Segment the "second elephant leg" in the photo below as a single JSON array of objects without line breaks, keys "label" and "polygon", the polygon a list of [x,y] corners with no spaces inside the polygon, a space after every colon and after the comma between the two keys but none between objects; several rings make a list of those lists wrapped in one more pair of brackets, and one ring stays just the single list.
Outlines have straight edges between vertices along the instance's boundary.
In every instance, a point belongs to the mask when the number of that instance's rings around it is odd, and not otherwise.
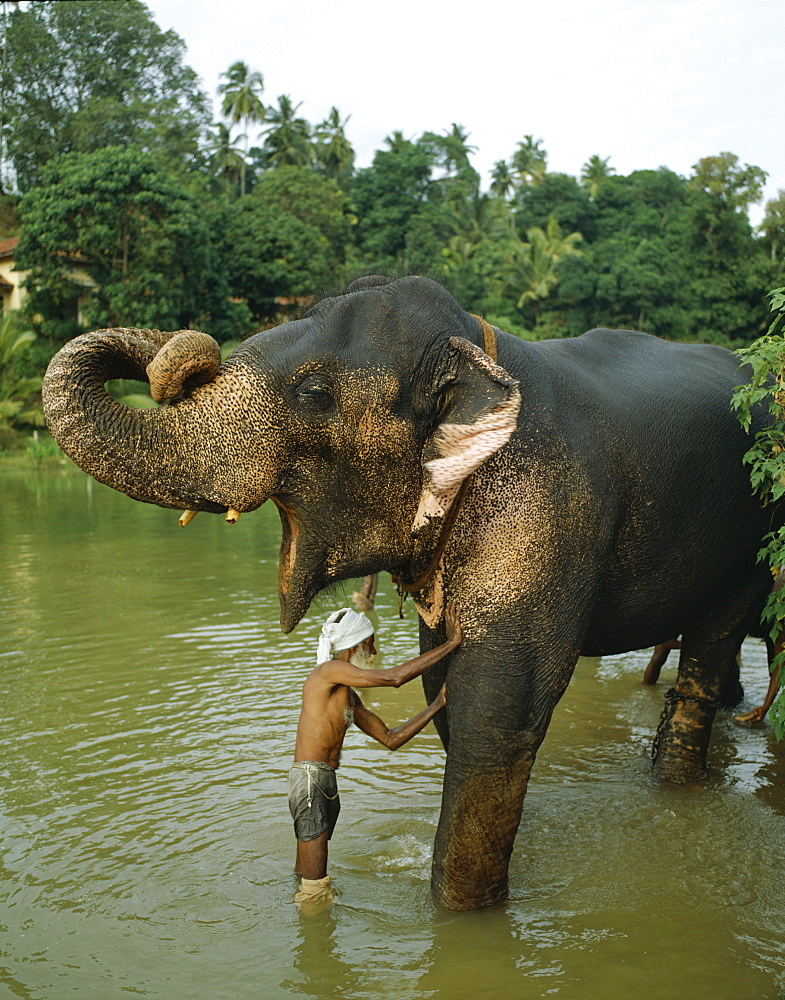
[{"label": "second elephant leg", "polygon": [[692,643],[684,638],[676,685],[665,695],[665,706],[654,744],[654,773],[665,781],[678,784],[687,783],[705,777],[712,724],[718,708],[727,703],[738,684],[738,665],[736,659],[739,639],[733,637],[717,643]]}]

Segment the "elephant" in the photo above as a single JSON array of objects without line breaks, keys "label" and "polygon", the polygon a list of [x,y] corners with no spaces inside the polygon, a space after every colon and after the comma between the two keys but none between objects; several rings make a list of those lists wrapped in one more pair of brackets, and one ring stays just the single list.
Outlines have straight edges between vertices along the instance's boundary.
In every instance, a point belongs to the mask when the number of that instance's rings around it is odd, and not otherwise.
[{"label": "elephant", "polygon": [[[750,634],[756,638],[762,639],[765,643],[770,676],[768,688],[763,703],[744,713],[734,716],[734,721],[741,724],[752,724],[762,722],[775,699],[779,690],[780,666],[772,667],[776,657],[785,649],[785,629],[779,629],[776,635],[776,639],[772,637],[770,627],[761,622]],[[680,640],[673,639],[655,646],[650,659],[644,670],[642,681],[643,685],[652,686],[657,683],[661,670],[668,658],[671,651],[681,649]],[[774,581],[772,593],[780,592],[785,584],[785,571],[779,571]],[[740,660],[741,650],[737,651],[737,660]]]},{"label": "elephant", "polygon": [[[116,329],[81,335],[53,358],[42,389],[49,428],[65,452],[91,476],[140,501],[165,507],[240,516],[272,499],[283,525],[278,584],[283,633],[296,628],[316,594],[334,582],[387,571],[417,606],[422,651],[444,642],[444,609],[450,599],[459,605],[465,641],[423,679],[429,702],[447,682],[447,705],[434,720],[446,750],[441,810],[435,837],[431,883],[436,902],[453,911],[491,906],[507,899],[509,862],[536,753],[580,654],[599,656],[650,647],[678,634],[684,638],[674,698],[669,700],[656,738],[655,777],[680,784],[704,777],[712,723],[718,707],[740,697],[736,650],[759,617],[771,585],[769,570],[755,558],[764,535],[782,523],[782,506],[760,503],[741,460],[751,441],[730,409],[733,390],[745,377],[734,354],[720,347],[669,342],[643,332],[596,329],[574,338],[526,342],[463,310],[448,290],[426,277],[368,277],[311,307],[300,318],[249,337],[223,363],[204,333]],[[149,379],[153,395],[169,404],[147,411],[129,409],[108,397],[103,383],[116,377]],[[761,430],[769,417],[757,409],[751,433]]]},{"label": "elephant", "polygon": [[378,586],[378,574],[374,573],[363,577],[360,590],[352,592],[352,602],[359,611],[364,611],[369,610],[374,607],[375,599]]}]

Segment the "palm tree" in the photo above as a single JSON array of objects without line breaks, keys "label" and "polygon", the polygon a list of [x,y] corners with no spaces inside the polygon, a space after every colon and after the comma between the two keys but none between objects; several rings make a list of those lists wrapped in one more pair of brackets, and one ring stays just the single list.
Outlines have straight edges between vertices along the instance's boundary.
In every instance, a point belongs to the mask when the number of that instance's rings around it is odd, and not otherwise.
[{"label": "palm tree", "polygon": [[264,89],[262,73],[250,72],[248,66],[240,60],[231,65],[227,71],[221,74],[228,82],[219,85],[218,92],[223,98],[221,108],[222,114],[233,124],[244,122],[244,150],[242,162],[240,166],[240,189],[241,197],[245,195],[245,166],[248,150],[248,131],[251,123],[261,123],[265,118],[265,109],[260,96]]},{"label": "palm tree", "polygon": [[596,155],[592,155],[583,167],[580,176],[581,183],[587,191],[591,200],[595,199],[600,188],[603,183],[608,177],[617,171],[608,165],[610,157],[603,159]]},{"label": "palm tree", "polygon": [[338,181],[343,178],[348,178],[353,170],[354,158],[354,149],[345,134],[345,128],[350,116],[341,122],[339,110],[333,106],[327,118],[316,127],[314,135],[319,144],[316,148],[316,156],[329,176]]},{"label": "palm tree", "polygon": [[288,95],[281,95],[278,99],[278,107],[268,109],[267,120],[270,124],[265,131],[264,151],[267,162],[274,166],[293,165],[305,166],[312,163],[314,156],[314,148],[311,139],[311,127],[307,120],[296,116],[302,102],[295,106]]},{"label": "palm tree", "polygon": [[769,200],[766,204],[764,217],[757,229],[770,244],[770,257],[772,261],[777,261],[780,247],[785,244],[785,190],[779,189],[776,199]]},{"label": "palm tree", "polygon": [[440,137],[439,144],[444,165],[448,173],[459,172],[463,168],[469,167],[469,155],[477,151],[477,147],[467,144],[470,134],[460,125],[453,123],[450,131],[445,133],[444,137]]},{"label": "palm tree", "polygon": [[388,145],[390,152],[395,153],[401,153],[412,147],[412,142],[406,139],[401,131],[396,130],[389,136],[385,138],[384,142]]},{"label": "palm tree", "polygon": [[490,189],[493,194],[502,198],[507,198],[515,188],[515,178],[511,171],[509,163],[505,160],[500,160],[495,163],[492,172]]},{"label": "palm tree", "polygon": [[563,236],[556,217],[550,215],[544,230],[540,227],[532,227],[527,232],[527,242],[518,243],[507,256],[507,267],[503,277],[504,286],[518,294],[517,307],[521,309],[527,301],[532,301],[538,323],[542,299],[546,299],[558,282],[558,268],[562,261],[568,257],[581,256],[583,252],[576,246],[583,238],[577,231]]},{"label": "palm tree", "polygon": [[229,127],[223,123],[216,123],[215,132],[211,135],[208,147],[211,165],[218,175],[230,184],[240,180],[244,166],[244,150],[233,144],[247,137],[243,134],[232,137]]},{"label": "palm tree", "polygon": [[15,356],[20,356],[37,337],[31,329],[21,328],[17,312],[8,312],[0,318],[0,427],[4,424],[11,425],[15,423],[45,426],[40,397],[42,378],[38,376],[20,377],[15,372],[13,362]]},{"label": "palm tree", "polygon": [[479,245],[485,241],[493,242],[508,241],[511,237],[508,216],[510,207],[500,199],[486,193],[477,192],[472,197],[455,201],[444,207],[443,212],[444,221],[452,233],[449,239],[446,254],[448,268],[460,267],[471,258]]},{"label": "palm tree", "polygon": [[518,146],[511,159],[512,170],[518,182],[523,185],[530,185],[535,186],[541,182],[547,172],[547,153],[542,147],[543,139],[535,139],[531,134],[525,136]]}]

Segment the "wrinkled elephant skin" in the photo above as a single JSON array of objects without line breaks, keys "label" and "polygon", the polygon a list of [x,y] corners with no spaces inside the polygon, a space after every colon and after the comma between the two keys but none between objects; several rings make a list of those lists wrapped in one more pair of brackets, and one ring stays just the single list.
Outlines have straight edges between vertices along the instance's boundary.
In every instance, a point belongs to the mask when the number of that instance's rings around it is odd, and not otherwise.
[{"label": "wrinkled elephant skin", "polygon": [[[197,511],[250,511],[272,498],[283,524],[279,585],[282,628],[292,630],[319,591],[333,582],[387,570],[412,591],[421,617],[421,645],[426,648],[443,640],[443,608],[450,598],[460,606],[465,640],[452,657],[424,676],[431,698],[447,676],[448,705],[436,721],[447,750],[443,802],[434,851],[433,884],[437,899],[454,910],[490,905],[506,898],[508,862],[536,752],[580,653],[601,657],[683,636],[677,695],[658,738],[656,772],[668,781],[690,781],[704,774],[711,722],[718,702],[737,689],[736,649],[759,615],[772,581],[755,557],[763,535],[781,522],[780,510],[757,503],[741,460],[750,443],[730,410],[731,391],[744,377],[733,354],[716,347],[670,343],[636,332],[596,330],[574,339],[529,343],[489,328],[463,311],[445,290],[425,278],[366,279],[344,295],[325,300],[298,321],[252,336],[214,373],[211,349],[199,346],[207,361],[175,371],[182,337],[155,361],[171,335],[119,329],[76,338],[53,361],[43,390],[49,424],[60,445],[93,476],[140,500]],[[159,398],[174,397],[157,411],[133,412],[109,400],[102,385],[110,377],[144,377],[150,365]]]}]

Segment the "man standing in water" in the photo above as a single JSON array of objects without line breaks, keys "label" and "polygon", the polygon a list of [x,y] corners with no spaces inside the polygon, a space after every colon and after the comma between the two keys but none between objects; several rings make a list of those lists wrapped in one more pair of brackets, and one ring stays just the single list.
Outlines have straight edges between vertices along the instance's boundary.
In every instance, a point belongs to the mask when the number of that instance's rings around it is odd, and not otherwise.
[{"label": "man standing in water", "polygon": [[303,879],[296,900],[330,897],[329,877],[326,873],[328,846],[340,809],[335,773],[346,732],[352,720],[363,731],[390,749],[395,750],[421,731],[446,703],[444,685],[432,703],[415,717],[391,730],[379,717],[365,707],[353,688],[397,687],[421,675],[455,649],[463,638],[457,609],[454,603],[448,604],[445,615],[447,642],[401,665],[382,670],[370,669],[375,654],[374,627],[365,615],[344,609],[330,616],[323,627],[317,654],[317,665],[304,683],[302,707],[297,732],[293,765],[289,773],[289,806],[294,822],[297,850],[295,870]]}]

